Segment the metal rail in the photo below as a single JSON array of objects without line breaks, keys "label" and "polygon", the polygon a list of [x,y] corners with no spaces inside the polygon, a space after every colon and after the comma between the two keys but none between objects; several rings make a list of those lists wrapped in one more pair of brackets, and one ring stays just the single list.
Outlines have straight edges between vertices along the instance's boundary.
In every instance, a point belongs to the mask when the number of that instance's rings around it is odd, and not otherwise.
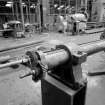
[{"label": "metal rail", "polygon": [[38,45],[39,43],[39,45],[45,42],[45,40],[40,41],[36,42],[26,43],[22,45],[15,46],[7,48],[0,49],[0,53],[1,52],[7,51],[20,48],[29,46],[34,45]]}]

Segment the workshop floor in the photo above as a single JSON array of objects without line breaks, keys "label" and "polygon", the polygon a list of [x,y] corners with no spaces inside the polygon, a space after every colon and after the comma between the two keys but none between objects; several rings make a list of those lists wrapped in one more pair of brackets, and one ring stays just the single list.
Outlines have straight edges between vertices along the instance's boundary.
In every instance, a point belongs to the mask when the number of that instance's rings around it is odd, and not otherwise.
[{"label": "workshop floor", "polygon": [[[42,105],[41,98],[41,88],[40,81],[36,83],[33,82],[31,78],[32,77],[27,77],[23,79],[19,79],[19,76],[24,73],[24,72],[29,70],[29,69],[21,65],[20,64],[19,68],[15,69],[10,68],[10,67],[3,69],[0,70],[0,105]],[[86,105],[105,105],[105,76],[103,75],[104,76],[89,77],[89,76],[87,77],[88,81],[88,85],[86,97]],[[86,62],[83,64],[82,65],[83,72],[92,71],[104,71],[105,69],[105,53],[103,52],[99,52],[101,53],[98,53],[88,57]],[[79,41],[78,42],[78,43],[83,41],[83,43],[85,42],[87,38],[84,35],[84,40],[81,36],[76,36],[82,38],[76,39],[75,40],[75,35],[73,39],[68,39],[68,41],[71,40],[75,42]],[[99,36],[94,35],[92,36],[90,35],[88,39],[92,40],[92,38],[93,36],[93,39],[97,39]],[[18,56],[18,53],[17,54]]]},{"label": "workshop floor", "polygon": [[[97,76],[91,77],[88,76],[87,78],[88,80],[88,85],[86,99],[86,105],[105,105],[105,75],[101,76]],[[98,53],[94,55],[88,57],[87,62],[85,62],[82,66],[84,72],[91,71],[105,71],[105,52],[101,52],[99,53]]]}]

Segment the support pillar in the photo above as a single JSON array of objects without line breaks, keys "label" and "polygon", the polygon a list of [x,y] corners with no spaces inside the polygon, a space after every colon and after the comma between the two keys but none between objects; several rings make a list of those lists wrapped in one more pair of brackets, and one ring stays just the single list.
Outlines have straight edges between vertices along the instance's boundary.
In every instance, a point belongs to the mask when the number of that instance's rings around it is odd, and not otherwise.
[{"label": "support pillar", "polygon": [[49,19],[48,12],[49,14],[49,0],[42,0],[43,10],[43,25],[47,23],[48,23]]},{"label": "support pillar", "polygon": [[23,27],[23,31],[25,29],[24,24],[24,16],[22,4],[22,0],[20,0],[20,6],[21,12],[21,16]]},{"label": "support pillar", "polygon": [[42,104],[45,105],[85,105],[85,98],[87,86],[87,84],[80,85],[82,86],[76,90],[74,89],[72,89],[68,86],[56,79],[49,75],[46,75],[46,78],[42,79],[41,82],[42,98]]}]

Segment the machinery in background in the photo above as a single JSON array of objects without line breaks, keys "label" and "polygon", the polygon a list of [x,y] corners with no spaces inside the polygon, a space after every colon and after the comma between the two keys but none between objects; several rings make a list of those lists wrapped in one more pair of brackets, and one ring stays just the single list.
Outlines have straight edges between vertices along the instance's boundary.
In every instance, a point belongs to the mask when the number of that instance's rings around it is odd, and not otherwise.
[{"label": "machinery in background", "polygon": [[62,17],[64,16],[59,15],[57,18],[56,27],[57,27],[57,31],[60,32],[64,32],[62,33],[68,32],[72,32],[72,34],[78,34],[80,32],[85,32],[85,30],[87,26],[87,20],[84,14],[80,13],[77,13],[73,14],[69,14],[71,15],[67,14],[69,15]]},{"label": "machinery in background", "polygon": [[25,37],[24,34],[24,32],[22,24],[20,21],[10,21],[5,24],[3,25],[7,27],[4,27],[4,30],[2,30],[3,37],[7,38],[8,37],[12,37],[16,38],[21,37]]}]

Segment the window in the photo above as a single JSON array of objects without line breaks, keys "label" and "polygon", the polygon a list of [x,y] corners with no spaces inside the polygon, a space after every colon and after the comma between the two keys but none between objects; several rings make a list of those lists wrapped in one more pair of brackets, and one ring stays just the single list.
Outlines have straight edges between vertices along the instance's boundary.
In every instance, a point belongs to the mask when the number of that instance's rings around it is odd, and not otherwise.
[{"label": "window", "polygon": [[50,14],[60,14],[58,13],[62,14],[65,14],[66,13],[66,9],[65,9],[69,4],[69,0],[50,0],[49,3],[50,10]]}]

